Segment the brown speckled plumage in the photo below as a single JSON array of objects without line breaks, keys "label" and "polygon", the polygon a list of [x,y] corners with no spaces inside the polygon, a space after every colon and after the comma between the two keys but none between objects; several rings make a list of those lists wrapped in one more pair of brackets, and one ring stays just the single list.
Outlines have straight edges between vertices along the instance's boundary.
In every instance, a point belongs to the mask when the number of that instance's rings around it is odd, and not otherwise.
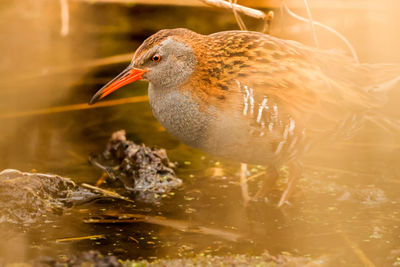
[{"label": "brown speckled plumage", "polygon": [[[209,35],[201,35],[185,29],[161,30],[147,39],[136,52],[131,66],[148,71],[143,77],[149,79],[149,98],[154,114],[169,132],[183,141],[212,153],[240,161],[267,165],[276,167],[299,158],[313,145],[323,140],[331,140],[350,135],[360,126],[364,115],[380,108],[383,104],[384,95],[400,78],[400,67],[385,65],[363,65],[352,63],[351,59],[337,53],[308,47],[296,42],[281,39],[257,32],[241,31],[220,32]],[[150,57],[159,52],[164,58],[164,65],[150,62]]]}]

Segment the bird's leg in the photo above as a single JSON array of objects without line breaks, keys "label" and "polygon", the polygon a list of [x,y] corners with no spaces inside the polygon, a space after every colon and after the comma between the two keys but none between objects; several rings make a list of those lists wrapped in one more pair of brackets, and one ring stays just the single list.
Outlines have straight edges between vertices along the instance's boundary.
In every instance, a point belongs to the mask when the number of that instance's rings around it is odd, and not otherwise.
[{"label": "bird's leg", "polygon": [[256,192],[255,197],[256,199],[262,197],[266,196],[272,189],[279,177],[279,173],[276,166],[274,165],[270,165],[268,166],[267,167],[267,173],[264,177],[261,188]]},{"label": "bird's leg", "polygon": [[247,177],[247,164],[245,163],[241,163],[240,182],[241,191],[244,204],[246,207],[250,199],[249,196],[248,192]]},{"label": "bird's leg", "polygon": [[282,207],[285,203],[287,203],[296,186],[298,180],[301,175],[302,171],[302,164],[299,162],[294,162],[296,163],[291,163],[289,166],[289,173],[290,177],[286,188],[282,195],[278,204],[278,208]]}]

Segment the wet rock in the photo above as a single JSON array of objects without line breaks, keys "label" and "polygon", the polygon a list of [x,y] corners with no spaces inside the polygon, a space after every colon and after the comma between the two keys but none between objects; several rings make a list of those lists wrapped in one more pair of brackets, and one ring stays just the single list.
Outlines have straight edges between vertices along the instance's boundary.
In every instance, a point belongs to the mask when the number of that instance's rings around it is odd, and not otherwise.
[{"label": "wet rock", "polygon": [[72,180],[56,175],[20,172],[19,170],[8,169],[0,172],[0,223],[27,224],[34,223],[48,213],[57,214],[62,214],[64,209],[70,207],[74,204],[89,200],[97,195],[75,184]]},{"label": "wet rock", "polygon": [[136,194],[136,200],[148,203],[159,203],[161,195],[168,193],[182,184],[182,180],[176,177],[174,172],[175,164],[168,159],[165,149],[155,148],[150,148],[144,145],[138,145],[131,141],[127,140],[125,130],[121,130],[113,133],[108,143],[105,151],[101,155],[92,157],[91,162],[96,166],[104,170],[108,175],[111,180],[121,182],[125,189]]}]

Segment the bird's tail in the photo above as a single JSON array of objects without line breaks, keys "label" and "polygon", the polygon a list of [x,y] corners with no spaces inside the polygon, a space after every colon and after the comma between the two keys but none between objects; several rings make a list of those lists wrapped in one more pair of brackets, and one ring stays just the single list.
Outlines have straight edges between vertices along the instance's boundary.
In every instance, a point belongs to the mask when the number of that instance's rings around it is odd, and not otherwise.
[{"label": "bird's tail", "polygon": [[365,90],[369,93],[378,95],[382,94],[386,95],[393,90],[400,90],[400,65],[384,64],[366,64],[362,66],[362,70],[365,74],[359,78],[364,79],[361,82],[365,84]]},{"label": "bird's tail", "polygon": [[314,50],[310,50],[316,63],[328,77],[331,86],[335,88],[337,92],[341,94],[343,100],[349,99],[349,106],[354,106],[359,112],[361,109],[363,114],[367,113],[367,115],[362,117],[374,124],[392,133],[400,135],[400,64],[364,64],[354,63],[352,59],[342,54],[336,50]]},{"label": "bird's tail", "polygon": [[368,78],[364,81],[368,84],[363,88],[376,99],[378,99],[381,104],[380,106],[372,110],[366,117],[367,120],[385,130],[386,131],[397,135],[400,134],[400,65],[377,64],[373,65],[365,65],[365,73]]},{"label": "bird's tail", "polygon": [[385,130],[386,132],[391,133],[397,136],[400,132],[400,119],[395,117],[389,116],[387,114],[373,113],[374,114],[369,114],[365,116],[365,120],[378,127],[381,129]]}]

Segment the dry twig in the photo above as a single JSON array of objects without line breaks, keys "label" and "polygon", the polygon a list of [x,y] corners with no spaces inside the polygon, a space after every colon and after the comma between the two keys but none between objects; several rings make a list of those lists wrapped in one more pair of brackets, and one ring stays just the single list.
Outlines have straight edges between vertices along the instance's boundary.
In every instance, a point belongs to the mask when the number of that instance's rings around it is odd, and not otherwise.
[{"label": "dry twig", "polygon": [[229,241],[235,242],[243,237],[239,234],[234,232],[221,229],[213,228],[202,226],[193,225],[186,221],[169,219],[162,217],[157,216],[157,217],[152,216],[148,216],[140,214],[119,214],[118,218],[114,219],[88,219],[83,221],[86,223],[134,223],[141,222],[163,226],[172,228],[181,231],[185,232],[202,234],[215,236]]},{"label": "dry twig", "polygon": [[[117,64],[121,63],[130,62],[132,58],[132,53],[126,53],[128,54],[123,54],[102,58],[92,60],[85,62],[70,64],[72,65],[57,66],[40,69],[41,71],[25,75],[19,75],[15,77],[10,77],[7,79],[2,79],[0,83],[3,87],[7,87],[8,83],[12,82],[13,85],[17,81],[29,79],[41,78],[46,76],[66,73],[71,72],[77,72],[98,67],[100,67],[113,64]],[[4,90],[1,91],[4,92]]]},{"label": "dry twig", "polygon": [[369,267],[376,267],[376,266],[366,255],[359,247],[356,243],[351,240],[345,233],[341,232],[340,231],[340,235],[342,238],[351,249],[352,249],[354,253],[359,259],[363,264],[364,266]]},{"label": "dry twig", "polygon": [[318,39],[314,25],[312,16],[310,8],[308,4],[308,0],[304,0],[305,7],[307,12],[307,15],[309,20],[310,28],[314,41],[315,45],[319,48],[319,43]]},{"label": "dry twig", "polygon": [[267,16],[266,15],[265,13],[259,10],[254,9],[243,6],[238,4],[232,3],[222,0],[199,0],[209,6],[214,6],[227,9],[231,9],[233,8],[238,12],[242,13],[248,16],[253,17],[257,19],[261,19],[265,20]]},{"label": "dry twig", "polygon": [[[356,63],[360,63],[359,62],[358,56],[355,50],[351,44],[347,39],[347,38],[332,28],[326,25],[316,21],[311,21],[312,24],[328,31],[336,36],[344,42],[350,51],[350,52]],[[285,1],[282,1],[282,8],[291,16],[301,21],[306,22],[310,22],[310,19],[307,19],[298,15],[292,11],[290,10]]]},{"label": "dry twig", "polygon": [[134,201],[126,197],[122,196],[115,192],[111,191],[101,188],[91,185],[84,183],[80,185],[81,186],[98,192],[108,197],[120,199],[128,202],[135,203]]},{"label": "dry twig", "polygon": [[[308,19],[300,16],[293,12],[289,8],[284,0],[281,0],[281,15],[283,16],[282,10],[284,10],[291,16],[301,21],[310,23],[310,27],[312,32],[314,41],[318,48],[319,44],[314,26],[320,27],[330,32],[336,36],[344,42],[348,48],[356,63],[359,63],[358,55],[353,47],[349,41],[341,34],[332,28],[326,25],[319,22],[314,21],[312,18],[309,6],[307,0],[303,0],[308,14]],[[236,11],[242,13],[248,16],[253,17],[259,19],[263,19],[264,21],[268,21],[268,16],[262,11],[250,8],[234,3],[230,3],[223,0],[199,0],[207,5],[214,6],[228,9],[232,9],[235,14]],[[240,27],[242,28],[239,21],[238,22]]]},{"label": "dry twig", "polygon": [[236,9],[237,1],[238,0],[229,0],[231,5],[231,8],[233,12],[235,18],[238,25],[241,30],[247,30],[247,28],[245,24],[240,15],[240,13],[239,15]]},{"label": "dry twig", "polygon": [[75,104],[62,106],[59,106],[47,108],[35,110],[8,113],[0,114],[0,119],[18,118],[25,117],[41,115],[46,115],[64,112],[92,109],[97,108],[114,106],[118,105],[134,103],[144,102],[148,101],[148,96],[136,96],[134,97],[124,98],[113,100],[107,100],[100,102],[95,105],[89,105],[86,103]]},{"label": "dry twig", "polygon": [[267,16],[265,20],[264,25],[263,32],[269,34],[270,32],[272,21],[275,15],[273,11],[271,9],[267,14]]},{"label": "dry twig", "polygon": [[91,239],[89,240],[98,239],[105,239],[105,236],[102,234],[98,235],[95,235],[80,237],[65,238],[59,239],[56,240],[57,243],[62,242],[78,241],[82,240],[86,240]]},{"label": "dry twig", "polygon": [[63,38],[69,34],[69,11],[68,0],[60,0],[60,10],[61,24],[61,28],[60,33]]},{"label": "dry twig", "polygon": [[248,191],[248,186],[246,178],[247,174],[247,164],[245,163],[241,163],[240,182],[241,191],[243,200],[245,206],[247,206],[248,203],[250,199]]}]

